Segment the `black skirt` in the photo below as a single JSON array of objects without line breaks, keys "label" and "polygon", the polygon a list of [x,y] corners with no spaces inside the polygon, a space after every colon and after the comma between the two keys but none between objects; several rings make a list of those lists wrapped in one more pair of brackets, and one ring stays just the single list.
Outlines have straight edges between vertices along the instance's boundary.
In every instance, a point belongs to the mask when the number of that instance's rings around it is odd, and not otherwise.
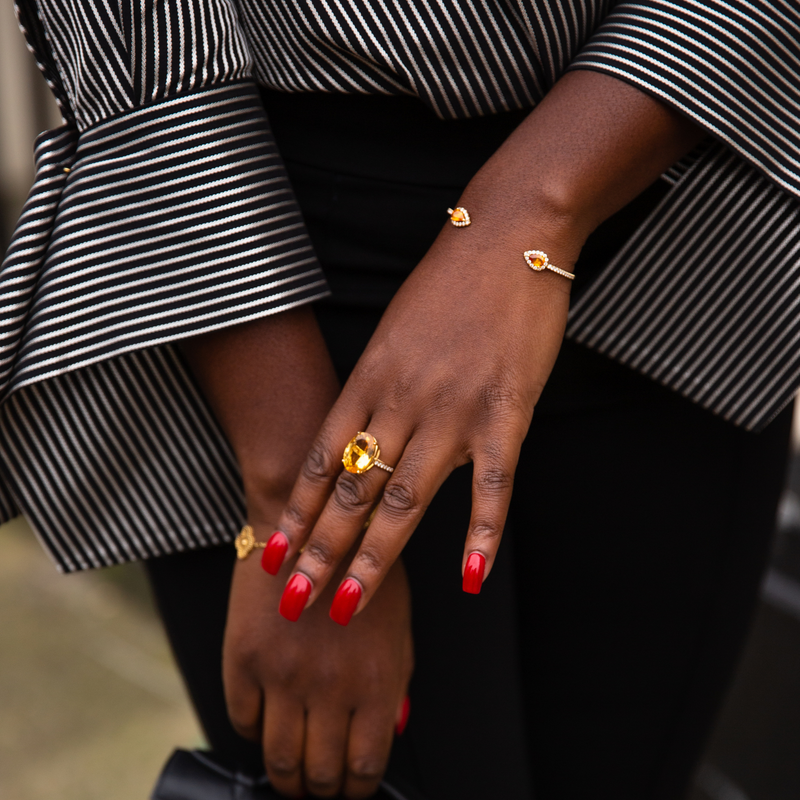
[{"label": "black skirt", "polygon": [[[768,549],[787,456],[790,409],[757,436],[737,429],[626,368],[565,341],[522,450],[508,522],[497,562],[479,597],[460,590],[461,553],[470,513],[470,467],[459,468],[444,484],[403,554],[412,586],[417,667],[411,688],[412,714],[404,736],[396,743],[391,766],[430,800],[584,800],[589,797],[623,800],[678,800],[688,786],[745,637]],[[464,121],[441,121],[413,98],[264,93],[263,100],[315,247],[334,293],[315,308],[341,380],[347,378],[395,291],[427,251],[467,182],[525,116],[517,112]],[[150,561],[148,566],[175,650],[212,745],[235,760],[244,751],[226,721],[216,664],[232,560],[195,553]],[[578,294],[664,195],[668,185],[658,182],[593,234],[576,266]],[[206,626],[186,623],[198,610],[185,599],[190,583],[218,588],[204,597]]]}]

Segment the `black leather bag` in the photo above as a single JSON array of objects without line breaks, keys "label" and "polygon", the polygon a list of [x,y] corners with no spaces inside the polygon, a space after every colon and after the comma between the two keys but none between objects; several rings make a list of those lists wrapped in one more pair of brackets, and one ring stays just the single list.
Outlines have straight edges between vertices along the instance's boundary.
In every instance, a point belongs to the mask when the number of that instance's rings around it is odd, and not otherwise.
[{"label": "black leather bag", "polygon": [[[267,776],[256,778],[232,772],[215,761],[211,752],[176,750],[169,759],[160,776],[150,800],[286,800],[270,786]],[[423,800],[420,796],[406,788],[398,789],[396,784],[383,780],[374,800]]]}]

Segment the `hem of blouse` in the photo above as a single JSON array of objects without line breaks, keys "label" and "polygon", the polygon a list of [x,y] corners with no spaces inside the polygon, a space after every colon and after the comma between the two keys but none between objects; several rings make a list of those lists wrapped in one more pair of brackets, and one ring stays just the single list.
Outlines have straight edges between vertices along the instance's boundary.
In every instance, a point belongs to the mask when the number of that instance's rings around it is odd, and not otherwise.
[{"label": "hem of blouse", "polygon": [[[153,559],[211,548],[231,546],[241,529],[242,522],[233,519],[228,529],[215,531],[218,541],[208,542],[189,542],[172,547],[162,548],[161,552],[146,555],[132,554],[115,557],[106,556],[97,560],[97,563],[90,563],[83,552],[71,551],[69,556],[61,557],[52,545],[49,537],[36,527],[36,523],[23,512],[19,512],[13,519],[22,517],[30,528],[39,545],[45,553],[59,574],[66,575],[135,563],[142,563]],[[186,535],[183,539],[192,539]]]},{"label": "hem of blouse", "polygon": [[307,295],[293,301],[268,308],[262,308],[255,312],[203,326],[193,327],[191,331],[186,331],[174,334],[151,338],[130,347],[121,347],[94,358],[90,358],[56,369],[35,375],[28,379],[12,382],[11,386],[0,400],[0,404],[4,403],[19,389],[74,371],[133,352],[154,348],[160,346],[174,344],[184,340],[285,312],[320,300],[332,296],[325,281],[319,281],[325,288],[315,294]]}]

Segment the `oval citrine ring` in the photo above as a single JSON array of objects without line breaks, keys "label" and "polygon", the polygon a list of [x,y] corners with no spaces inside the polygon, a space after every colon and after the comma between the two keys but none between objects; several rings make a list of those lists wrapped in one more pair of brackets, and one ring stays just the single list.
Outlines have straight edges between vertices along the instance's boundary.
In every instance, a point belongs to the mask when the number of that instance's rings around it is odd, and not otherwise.
[{"label": "oval citrine ring", "polygon": [[356,474],[361,474],[376,466],[390,473],[394,472],[394,468],[379,460],[380,450],[377,440],[374,436],[366,432],[358,432],[347,445],[342,458],[342,462],[346,471]]}]

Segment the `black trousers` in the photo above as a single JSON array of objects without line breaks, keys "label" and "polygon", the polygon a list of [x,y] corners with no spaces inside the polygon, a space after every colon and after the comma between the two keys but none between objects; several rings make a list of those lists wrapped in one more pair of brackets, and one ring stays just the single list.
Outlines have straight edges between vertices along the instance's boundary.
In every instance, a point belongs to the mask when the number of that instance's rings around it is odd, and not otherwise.
[{"label": "black trousers", "polygon": [[[759,436],[738,430],[624,367],[566,341],[536,412],[517,470],[514,497],[498,562],[479,597],[460,591],[461,554],[470,511],[470,468],[461,468],[444,484],[404,553],[412,585],[417,669],[411,686],[412,714],[406,733],[395,745],[392,767],[431,800],[515,799],[560,800],[675,800],[683,798],[746,635],[770,541],[787,455],[791,411],[786,410]],[[519,114],[462,122],[439,122],[409,99],[267,95],[265,101],[314,243],[334,289],[334,299],[319,305],[316,312],[342,379],[350,372],[397,286],[424,254],[466,182],[519,120]],[[150,562],[148,569],[171,642],[211,746],[233,764],[257,766],[258,749],[239,740],[226,718],[220,678],[220,653],[233,547],[168,557]],[[661,196],[657,185],[600,229],[586,247],[576,270],[584,283]]]}]

